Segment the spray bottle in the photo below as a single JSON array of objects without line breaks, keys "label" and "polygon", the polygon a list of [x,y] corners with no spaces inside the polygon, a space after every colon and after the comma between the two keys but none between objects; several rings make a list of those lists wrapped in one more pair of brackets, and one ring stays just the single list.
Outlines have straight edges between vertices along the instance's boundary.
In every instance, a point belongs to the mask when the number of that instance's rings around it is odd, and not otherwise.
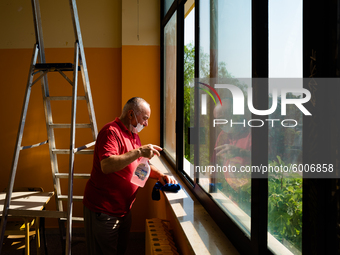
[{"label": "spray bottle", "polygon": [[145,187],[144,186],[150,174],[151,169],[150,168],[148,161],[148,159],[143,157],[140,161],[139,164],[134,172],[134,173],[131,179],[131,183],[132,183],[141,187]]}]

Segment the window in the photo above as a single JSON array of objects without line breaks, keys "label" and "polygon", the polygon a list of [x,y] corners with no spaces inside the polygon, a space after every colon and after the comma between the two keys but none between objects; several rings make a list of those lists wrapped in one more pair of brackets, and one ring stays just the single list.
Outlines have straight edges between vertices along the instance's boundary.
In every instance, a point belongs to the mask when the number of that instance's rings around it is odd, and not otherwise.
[{"label": "window", "polygon": [[174,2],[174,0],[165,0],[164,3],[164,9],[163,7],[164,11],[164,14],[166,14],[169,10],[171,6]]},{"label": "window", "polygon": [[[200,125],[199,141],[199,152],[194,151],[199,155],[199,164],[195,166],[195,172],[198,172],[198,182],[205,191],[210,194],[217,204],[250,236],[251,196],[251,175],[247,173],[239,173],[222,170],[228,168],[238,168],[242,165],[251,165],[251,131],[249,126],[243,126],[243,120],[251,115],[247,110],[244,116],[233,116],[233,103],[232,94],[225,88],[216,89],[217,94],[212,90],[216,84],[232,84],[236,86],[246,94],[247,88],[251,86],[251,0],[246,0],[240,1],[201,1],[200,12],[200,21],[199,75],[197,87],[201,104],[197,111]],[[213,123],[216,118],[220,120],[219,124]],[[201,108],[206,108],[206,112],[202,113]]]},{"label": "window", "polygon": [[177,40],[176,11],[166,25],[164,29],[164,72],[164,78],[163,82],[164,86],[164,101],[163,130],[163,148],[170,156],[174,161],[176,158],[176,135],[175,131],[176,127],[176,107],[174,107],[176,104],[176,77],[177,67],[176,63],[177,47]]},{"label": "window", "polygon": [[[288,0],[284,4],[279,1],[243,0],[236,1],[214,0],[207,1],[197,0],[174,0],[162,19],[162,76],[164,105],[163,110],[163,147],[175,162],[177,171],[230,240],[242,254],[310,254],[316,251],[320,253],[335,254],[338,249],[339,238],[335,233],[339,232],[339,180],[313,178],[314,174],[290,174],[258,171],[258,167],[289,167],[293,164],[304,166],[315,163],[331,163],[334,168],[338,168],[340,145],[339,141],[340,127],[339,101],[337,97],[340,93],[338,82],[331,87],[313,83],[313,87],[301,77],[339,77],[339,33],[337,20],[340,16],[340,2],[320,4],[316,1]],[[311,90],[312,99],[304,104],[314,114],[307,116],[294,104],[285,104],[284,99],[294,100],[305,97],[302,89]],[[175,49],[171,54],[168,48],[171,42],[167,39],[169,27],[174,27]],[[281,93],[281,89],[300,89],[298,92]],[[230,171],[234,166],[236,170],[242,166],[250,171]],[[163,1],[162,11],[167,1]],[[285,106],[286,114],[281,113]],[[235,109],[244,109],[238,113]]]},{"label": "window", "polygon": [[[270,94],[269,103],[269,109],[273,102],[273,96],[271,93],[274,88],[278,90],[278,106],[275,112],[268,117],[271,119],[282,119],[281,114],[281,97],[286,95],[280,95],[280,90],[289,88],[303,88],[302,75],[302,1],[291,0],[283,2],[269,0],[269,90]],[[268,246],[275,251],[275,243],[278,241],[294,254],[301,254],[302,248],[302,175],[298,173],[294,174],[272,172],[268,174]],[[295,127],[291,128],[269,125],[268,136],[268,165],[274,167],[289,167],[293,164],[302,164],[302,126],[303,120],[302,113],[294,104],[287,106],[287,113],[284,119],[293,119],[298,123]],[[301,98],[302,94],[290,93],[286,98]]]},{"label": "window", "polygon": [[194,127],[194,109],[195,105],[194,96],[195,84],[194,86],[195,66],[195,1],[192,0],[185,3],[185,9],[184,32],[184,93],[184,107],[183,112],[184,120],[183,118],[184,126],[184,152],[183,167],[185,174],[193,180],[194,178],[194,145],[190,141],[190,127]]}]

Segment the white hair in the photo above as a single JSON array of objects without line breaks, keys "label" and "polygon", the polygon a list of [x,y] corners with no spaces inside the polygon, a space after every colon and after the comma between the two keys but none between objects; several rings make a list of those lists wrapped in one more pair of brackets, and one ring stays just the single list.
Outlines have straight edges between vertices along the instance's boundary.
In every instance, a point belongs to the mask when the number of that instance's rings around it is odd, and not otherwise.
[{"label": "white hair", "polygon": [[146,103],[149,107],[150,105],[142,98],[138,97],[134,97],[130,99],[129,99],[124,106],[122,112],[122,116],[126,116],[126,115],[129,110],[133,110],[137,116],[140,112],[141,104],[144,103]]}]

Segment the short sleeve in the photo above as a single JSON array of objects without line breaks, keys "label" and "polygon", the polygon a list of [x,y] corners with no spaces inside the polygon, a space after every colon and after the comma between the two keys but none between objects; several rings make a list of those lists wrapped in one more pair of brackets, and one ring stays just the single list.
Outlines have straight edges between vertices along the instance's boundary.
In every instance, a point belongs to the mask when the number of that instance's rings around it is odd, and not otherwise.
[{"label": "short sleeve", "polygon": [[97,145],[98,156],[100,161],[112,155],[119,155],[120,153],[121,144],[118,138],[116,133],[112,129],[108,129],[103,132],[102,132],[98,135],[97,142],[96,147]]}]

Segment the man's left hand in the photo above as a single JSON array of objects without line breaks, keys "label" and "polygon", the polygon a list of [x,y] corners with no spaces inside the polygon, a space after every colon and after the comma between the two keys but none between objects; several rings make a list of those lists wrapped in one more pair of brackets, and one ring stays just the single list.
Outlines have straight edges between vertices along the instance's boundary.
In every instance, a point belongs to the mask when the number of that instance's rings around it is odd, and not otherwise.
[{"label": "man's left hand", "polygon": [[177,184],[177,182],[174,177],[167,175],[162,175],[159,179],[159,180],[164,186],[166,183],[173,184]]}]

